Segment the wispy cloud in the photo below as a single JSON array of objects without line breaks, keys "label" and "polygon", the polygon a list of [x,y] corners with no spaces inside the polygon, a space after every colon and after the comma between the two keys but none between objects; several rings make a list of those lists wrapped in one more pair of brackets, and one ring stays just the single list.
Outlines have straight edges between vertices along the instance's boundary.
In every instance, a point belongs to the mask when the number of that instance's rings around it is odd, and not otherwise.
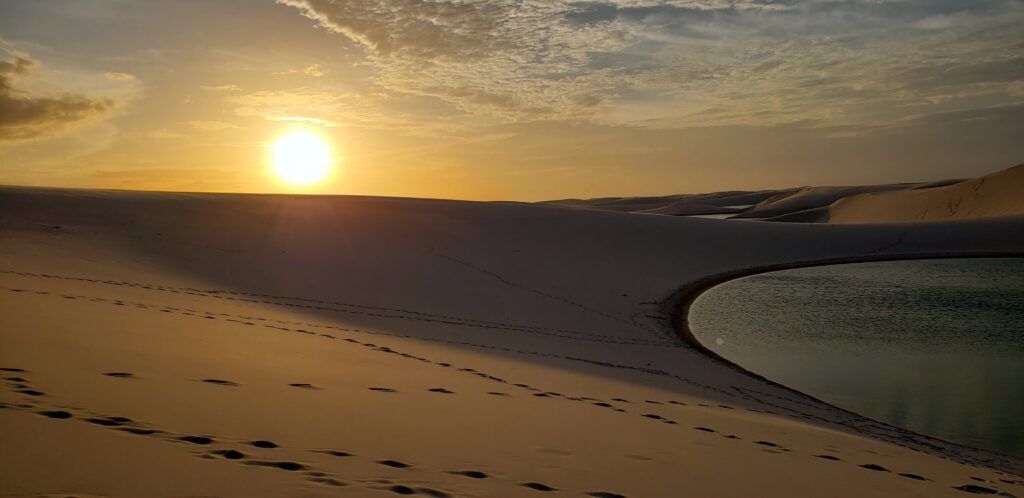
[{"label": "wispy cloud", "polygon": [[1024,3],[1015,0],[939,1],[911,0],[613,0],[594,2],[547,0],[277,0],[362,46],[375,71],[374,84],[385,91],[431,97],[448,102],[463,112],[500,123],[546,119],[582,119],[606,123],[666,127],[742,124],[765,125],[800,123],[822,126],[889,120],[928,111],[945,112],[1020,101],[1024,79]]}]

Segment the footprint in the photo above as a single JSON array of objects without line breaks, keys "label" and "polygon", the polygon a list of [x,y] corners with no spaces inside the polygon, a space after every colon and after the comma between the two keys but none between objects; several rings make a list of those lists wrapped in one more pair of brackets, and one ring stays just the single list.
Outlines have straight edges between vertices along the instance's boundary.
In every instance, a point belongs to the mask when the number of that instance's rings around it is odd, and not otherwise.
[{"label": "footprint", "polygon": [[382,460],[375,463],[387,466],[397,468],[407,468],[411,467],[411,465],[401,462],[393,460]]},{"label": "footprint", "polygon": [[294,387],[305,389],[314,390],[320,390],[321,388],[311,385],[313,384],[305,383],[290,383],[289,386]]},{"label": "footprint", "polygon": [[306,467],[298,462],[282,461],[254,461],[246,461],[245,464],[249,465],[269,467],[276,468],[288,471],[297,471],[302,470]]},{"label": "footprint", "polygon": [[837,461],[841,460],[840,458],[830,455],[820,454],[822,455],[815,455],[817,458],[835,461]]},{"label": "footprint", "polygon": [[72,417],[72,416],[69,412],[58,410],[54,411],[42,411],[38,414],[51,418],[56,419],[68,419]]},{"label": "footprint", "polygon": [[510,396],[506,393],[502,392],[491,391],[493,392],[488,392],[486,393],[490,395],[503,396]]},{"label": "footprint", "polygon": [[45,393],[38,391],[30,389],[18,389],[16,392],[30,396],[36,397],[41,396],[43,396]]},{"label": "footprint", "polygon": [[957,486],[952,488],[969,493],[976,494],[995,494],[998,492],[993,489],[981,486],[970,484],[965,484],[967,485]]},{"label": "footprint", "polygon": [[663,420],[663,417],[660,416],[655,414],[644,414],[643,417],[649,418],[657,420]]},{"label": "footprint", "polygon": [[309,480],[315,482],[322,484],[338,487],[347,486],[345,483],[332,478],[322,477],[314,477]]},{"label": "footprint", "polygon": [[886,468],[876,464],[862,464],[858,466],[869,470],[884,472],[888,472],[890,471]]},{"label": "footprint", "polygon": [[603,402],[596,402],[591,404],[601,407],[612,407],[613,405]]},{"label": "footprint", "polygon": [[202,379],[202,382],[214,384],[224,386],[238,387],[240,384],[231,381],[219,379]]},{"label": "footprint", "polygon": [[346,457],[353,455],[350,453],[338,450],[310,450],[314,452],[325,454],[337,457]]},{"label": "footprint", "polygon": [[9,372],[22,373],[26,373],[26,370],[18,368],[4,367],[0,369],[0,371]]},{"label": "footprint", "polygon": [[256,440],[249,443],[254,447],[265,448],[270,449],[279,447],[276,443],[270,441],[264,440]]},{"label": "footprint", "polygon": [[928,480],[928,479],[922,476],[910,473],[900,473],[897,475],[904,477],[916,480]]},{"label": "footprint", "polygon": [[772,442],[766,441],[756,441],[755,444],[771,447],[776,448],[774,447],[778,447],[778,444]]},{"label": "footprint", "polygon": [[150,435],[162,432],[158,430],[152,429],[148,429],[129,427],[124,427],[119,429],[119,430],[133,434],[138,435]]},{"label": "footprint", "polygon": [[381,392],[386,392],[393,393],[398,392],[395,390],[390,388],[382,387],[370,387],[369,390]]},{"label": "footprint", "polygon": [[432,388],[427,390],[431,392],[450,394],[454,394],[454,391],[449,390],[445,388]]},{"label": "footprint", "polygon": [[415,489],[416,492],[424,495],[433,497],[438,498],[449,498],[451,495],[445,492],[429,488],[420,487]]},{"label": "footprint", "polygon": [[700,431],[715,433],[713,432],[717,432],[715,430],[710,428],[697,426],[693,428]]},{"label": "footprint", "polygon": [[190,443],[198,445],[207,445],[213,442],[211,438],[203,436],[183,436],[178,438],[179,440]]},{"label": "footprint", "polygon": [[406,495],[411,495],[415,494],[415,491],[407,486],[401,485],[395,485],[388,488],[393,492],[397,494]]},{"label": "footprint", "polygon": [[613,398],[612,401],[622,402],[625,403],[629,403],[629,401],[625,399],[619,398]]},{"label": "footprint", "polygon": [[24,378],[20,377],[8,377],[4,378],[4,380],[12,382],[28,382],[28,380]]},{"label": "footprint", "polygon": [[623,495],[616,493],[601,491],[596,492],[590,492],[586,495],[597,498],[627,498]]},{"label": "footprint", "polygon": [[123,425],[127,423],[131,422],[131,420],[125,417],[98,417],[86,419],[86,421],[95,424],[110,427],[114,427]]},{"label": "footprint", "polygon": [[479,471],[468,470],[470,471],[451,471],[448,473],[455,475],[459,475],[475,479],[483,479],[489,477],[486,473]]},{"label": "footprint", "polygon": [[528,482],[521,485],[535,490],[548,492],[551,491],[556,491],[557,489],[541,483],[533,482]]},{"label": "footprint", "polygon": [[133,378],[135,374],[128,372],[107,372],[102,375],[119,378]]},{"label": "footprint", "polygon": [[244,458],[245,456],[244,454],[238,451],[228,449],[230,450],[220,450],[212,452],[217,455],[223,456],[224,458],[232,460],[236,460]]}]

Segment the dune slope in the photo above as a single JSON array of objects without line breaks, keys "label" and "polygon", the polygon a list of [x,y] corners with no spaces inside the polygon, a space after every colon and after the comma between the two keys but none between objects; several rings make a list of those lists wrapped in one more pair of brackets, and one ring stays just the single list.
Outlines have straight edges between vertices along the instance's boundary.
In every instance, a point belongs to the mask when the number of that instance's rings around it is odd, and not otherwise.
[{"label": "dune slope", "polygon": [[833,223],[870,223],[983,218],[1024,214],[1024,164],[982,177],[927,189],[869,193],[842,198],[830,206],[828,220]]},{"label": "dune slope", "polygon": [[1024,495],[1022,462],[917,435],[842,411],[715,361],[683,342],[673,328],[671,298],[679,288],[724,272],[805,261],[935,254],[1024,254],[1024,225],[1020,218],[975,222],[835,226],[755,223],[626,214],[541,205],[379,198],[180,194],[0,188],[0,449],[0,493],[15,495],[183,496],[523,496],[554,495],[604,497],[752,496],[959,496],[978,489]]}]

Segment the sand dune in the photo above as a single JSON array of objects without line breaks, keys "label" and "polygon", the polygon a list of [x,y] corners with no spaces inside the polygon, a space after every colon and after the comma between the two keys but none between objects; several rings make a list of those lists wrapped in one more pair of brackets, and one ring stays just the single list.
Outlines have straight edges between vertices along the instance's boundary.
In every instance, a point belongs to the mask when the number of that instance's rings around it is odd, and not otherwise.
[{"label": "sand dune", "polygon": [[701,496],[956,496],[989,490],[1024,496],[1024,466],[1018,461],[903,431],[829,406],[716,361],[682,339],[675,316],[683,290],[743,269],[814,261],[935,255],[1024,254],[1023,217],[968,222],[832,226],[809,224],[739,223],[666,216],[642,216],[560,206],[358,197],[182,194],[7,188],[0,190],[0,434],[0,492],[11,495],[184,496],[527,496],[656,497]]},{"label": "sand dune", "polygon": [[543,202],[539,204],[554,205],[608,211],[687,216],[696,215],[738,213],[770,197],[791,192],[791,190],[768,190],[764,191],[733,191],[699,194],[684,194],[649,197],[613,197],[589,199],[567,199]]},{"label": "sand dune", "polygon": [[834,187],[830,186],[816,187],[804,187],[793,192],[783,193],[765,200],[736,218],[772,218],[827,206],[839,199],[853,195],[868,192],[880,192],[892,190],[902,190],[912,186],[905,184],[854,186]]},{"label": "sand dune", "polygon": [[548,204],[597,210],[685,216],[715,214],[732,214],[731,218],[783,222],[812,223],[879,223],[969,219],[1024,214],[1024,164],[982,178],[966,180],[944,180],[931,182],[859,186],[830,186],[758,191],[733,191],[703,194],[684,194],[656,197],[617,197],[594,199],[571,199],[546,202]]},{"label": "sand dune", "polygon": [[865,223],[965,219],[1017,215],[1024,214],[1024,165],[1020,165],[983,177],[927,189],[863,194],[843,198],[830,206],[828,220],[833,223]]}]

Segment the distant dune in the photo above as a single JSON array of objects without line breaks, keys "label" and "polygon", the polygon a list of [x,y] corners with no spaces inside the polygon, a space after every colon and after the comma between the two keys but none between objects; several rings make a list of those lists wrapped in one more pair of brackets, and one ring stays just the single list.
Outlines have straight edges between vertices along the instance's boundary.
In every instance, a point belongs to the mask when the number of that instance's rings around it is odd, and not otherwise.
[{"label": "distant dune", "polygon": [[889,185],[855,186],[837,187],[830,186],[816,187],[804,187],[792,192],[782,193],[765,200],[740,215],[736,218],[769,218],[796,213],[801,211],[828,206],[836,200],[852,195],[861,193],[905,189],[909,185],[899,184]]},{"label": "distant dune", "polygon": [[594,199],[575,199],[546,202],[550,204],[597,210],[680,216],[724,214],[730,219],[739,219],[799,223],[837,223],[841,224],[902,222],[970,219],[1024,214],[1024,164],[977,179],[954,179],[920,183],[889,184],[861,186],[823,186],[749,192],[738,191],[698,194],[683,194],[655,197],[618,197]]},{"label": "distant dune", "polygon": [[[919,435],[849,413],[733,368],[701,352],[676,314],[687,290],[751,269],[814,262],[935,255],[1024,254],[1023,217],[977,221],[872,225],[833,225],[729,221],[613,212],[548,205],[333,196],[229,195],[0,188],[0,494],[19,496],[345,496],[518,497],[551,496],[656,498],[765,496],[906,497],[964,496],[964,490],[1024,495],[1024,463]],[[705,196],[702,203],[755,199],[767,193]],[[647,199],[607,203],[609,207],[653,204]]]},{"label": "distant dune", "polygon": [[1024,164],[986,176],[931,188],[868,193],[841,198],[829,207],[828,221],[832,223],[868,223],[924,221],[970,219],[1024,214]]},{"label": "distant dune", "polygon": [[681,216],[715,214],[729,214],[742,212],[751,206],[775,196],[791,193],[794,189],[780,190],[750,191],[732,191],[698,194],[684,194],[648,197],[612,197],[588,199],[567,199],[541,202],[545,204],[608,211],[671,215]]}]

